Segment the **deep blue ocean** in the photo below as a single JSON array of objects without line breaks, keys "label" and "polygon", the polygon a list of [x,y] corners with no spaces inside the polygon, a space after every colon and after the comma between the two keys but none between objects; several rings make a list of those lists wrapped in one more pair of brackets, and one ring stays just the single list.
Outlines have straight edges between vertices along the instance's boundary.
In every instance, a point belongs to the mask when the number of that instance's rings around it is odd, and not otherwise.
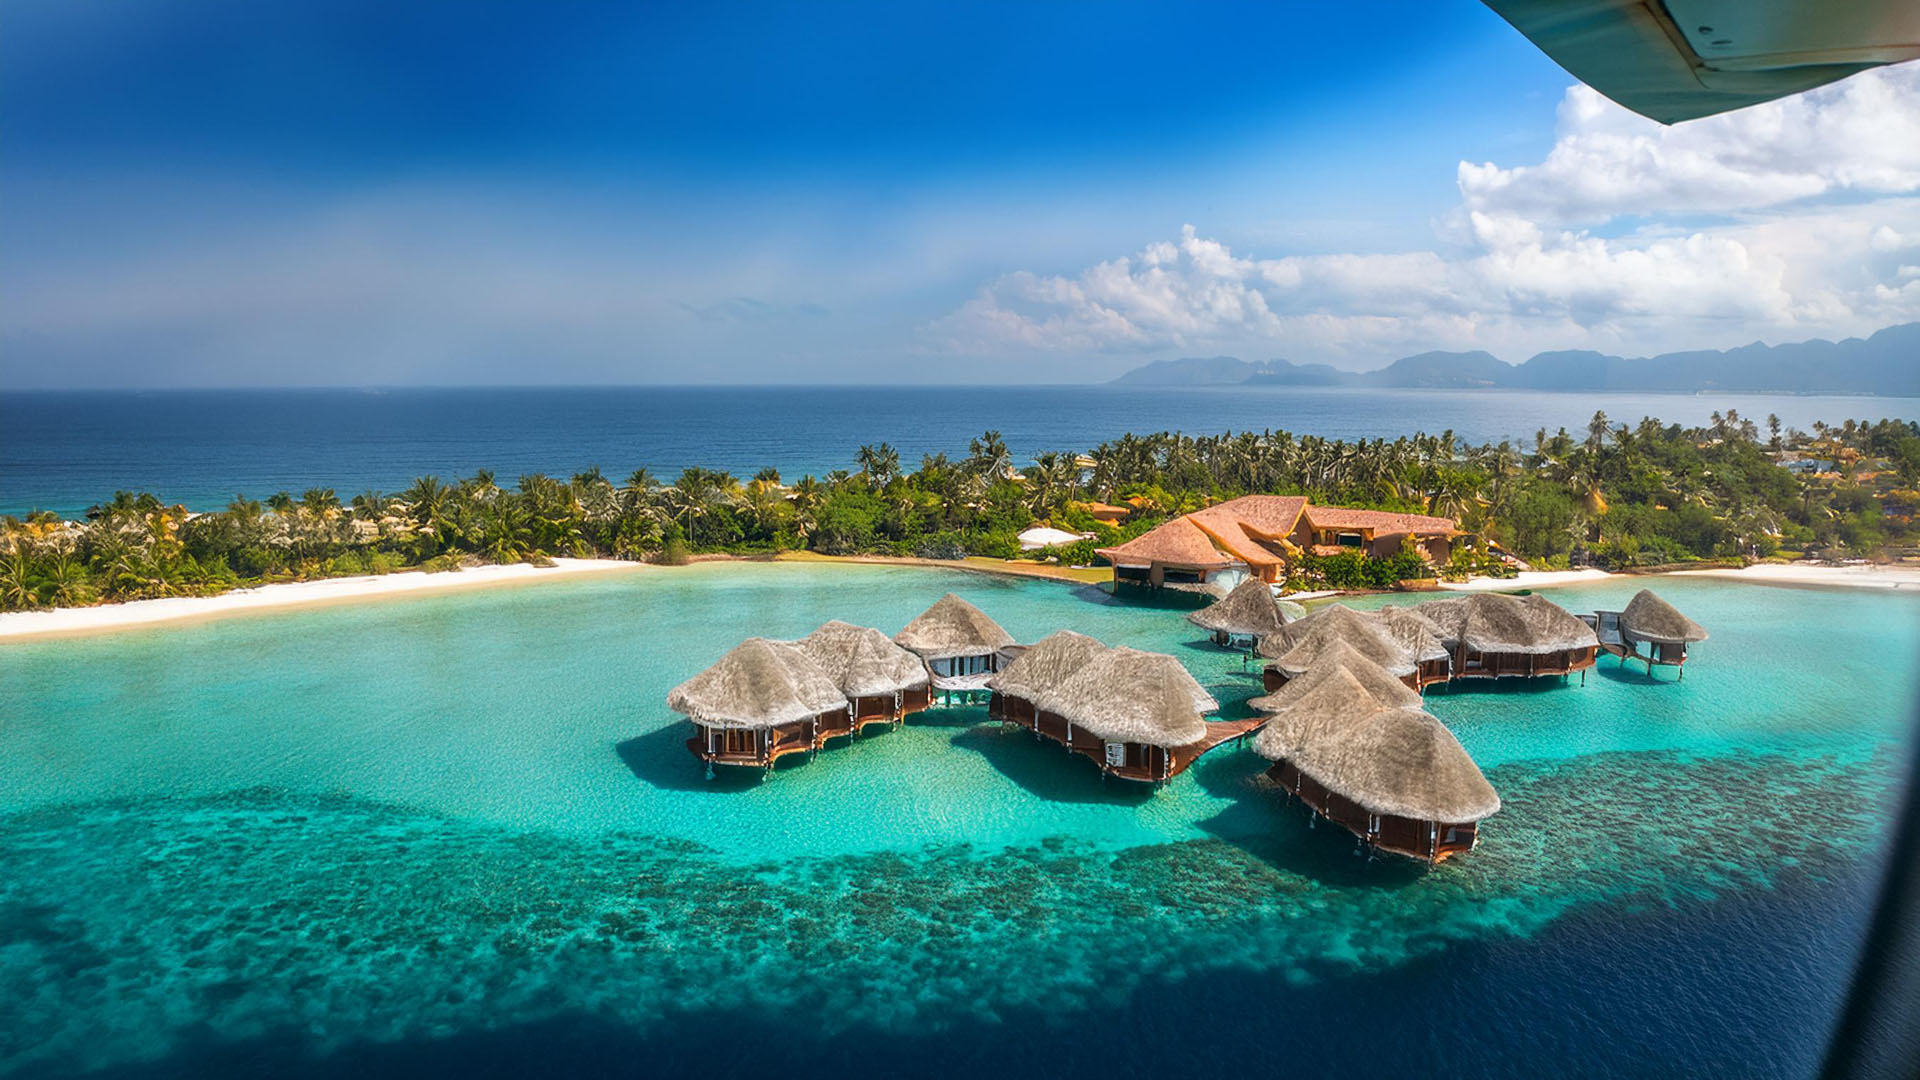
[{"label": "deep blue ocean", "polygon": [[1852,419],[1920,418],[1920,400],[1876,397],[1545,393],[1518,391],[1389,391],[1342,388],[1134,388],[1094,387],[851,387],[454,389],[0,393],[0,514],[47,508],[72,517],[118,489],[145,490],[196,509],[216,508],[240,492],[257,499],[278,491],[331,486],[344,498],[364,490],[398,492],[424,473],[449,478],[489,467],[505,483],[532,471],[564,476],[597,465],[617,481],[642,465],[666,481],[691,464],[747,475],[772,465],[788,478],[850,467],[860,444],[890,442],[910,468],[926,453],[965,454],[968,440],[988,429],[999,430],[1018,460],[1049,450],[1084,450],[1121,434],[1176,430],[1198,434],[1274,428],[1335,438],[1370,438],[1449,430],[1468,441],[1529,440],[1540,426],[1581,431],[1597,408],[1619,422],[1651,415],[1670,422],[1704,423],[1712,412],[1732,409],[1759,422],[1773,412],[1789,427]]}]

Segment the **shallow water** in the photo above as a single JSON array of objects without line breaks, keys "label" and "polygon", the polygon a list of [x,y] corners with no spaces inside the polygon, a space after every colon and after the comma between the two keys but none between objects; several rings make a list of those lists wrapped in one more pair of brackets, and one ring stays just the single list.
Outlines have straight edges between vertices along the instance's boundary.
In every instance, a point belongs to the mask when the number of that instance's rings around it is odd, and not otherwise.
[{"label": "shallow water", "polygon": [[[114,1068],[151,1076],[260,1068],[322,1071],[350,1060],[377,1073],[504,1064],[542,1041],[566,1046],[589,1071],[645,1054],[713,1065],[715,1033],[744,1022],[823,1073],[932,1053],[953,1073],[968,1067],[1090,1072],[1102,1053],[1000,1045],[1015,1033],[1156,1029],[1198,989],[1259,995],[1158,1034],[1121,1062],[1247,1063],[1278,1039],[1302,1066],[1364,1065],[1423,1046],[1434,1073],[1641,1072],[1684,1044],[1717,1072],[1794,1076],[1810,1068],[1850,965],[1920,639],[1912,598],[1663,578],[1659,590],[1713,631],[1680,683],[1602,664],[1585,684],[1430,693],[1430,704],[1486,769],[1505,801],[1475,853],[1430,872],[1354,857],[1352,842],[1252,782],[1264,763],[1242,747],[1223,748],[1156,794],[1103,783],[1089,764],[966,710],[941,711],[758,778],[705,779],[663,694],[746,633],[797,636],[831,615],[894,630],[947,588],[974,599],[1024,641],[1069,624],[1109,641],[1174,652],[1235,712],[1257,685],[1235,656],[1205,646],[1177,608],[1117,604],[1098,590],[899,567],[723,566],[299,612],[0,649],[0,948],[0,1073]],[[1394,1052],[1293,1031],[1267,1010],[1280,1004],[1339,1025],[1385,1005],[1419,1010]],[[1434,1002],[1461,993],[1498,995],[1520,1013],[1469,1062]],[[1779,999],[1811,1020],[1740,1049],[1720,1041]],[[1639,582],[1556,591],[1573,610],[1622,603]],[[1695,1015],[1619,1027],[1663,993]],[[1610,1012],[1582,981],[1637,988],[1635,1008]],[[1567,927],[1599,928],[1623,953],[1568,940]],[[767,1052],[734,1048],[716,1060],[746,1070]]]}]

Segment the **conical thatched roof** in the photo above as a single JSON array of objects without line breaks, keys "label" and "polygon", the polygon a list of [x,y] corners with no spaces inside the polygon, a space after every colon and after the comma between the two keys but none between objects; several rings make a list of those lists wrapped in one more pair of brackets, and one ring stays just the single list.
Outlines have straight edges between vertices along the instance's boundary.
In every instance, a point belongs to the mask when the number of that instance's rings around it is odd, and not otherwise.
[{"label": "conical thatched roof", "polygon": [[1122,647],[1105,650],[1056,686],[1042,693],[1035,704],[1039,709],[1056,714],[1106,740],[1175,747],[1199,741],[1208,735],[1204,715],[1218,709],[1218,704],[1174,657]]},{"label": "conical thatched roof", "polygon": [[917,655],[897,645],[881,631],[834,620],[826,623],[794,644],[825,671],[847,697],[883,696],[928,685],[929,678],[925,665]]},{"label": "conical thatched roof", "polygon": [[1379,610],[1378,615],[1387,631],[1408,650],[1418,662],[1446,659],[1451,655],[1441,640],[1441,631],[1430,619],[1410,608],[1397,608],[1389,606]]},{"label": "conical thatched roof", "polygon": [[976,606],[950,592],[912,621],[893,638],[894,642],[928,660],[991,654],[1014,644],[1014,638]]},{"label": "conical thatched roof", "polygon": [[1413,609],[1441,628],[1445,642],[1463,642],[1469,649],[1486,653],[1549,653],[1598,645],[1598,641],[1591,626],[1539,595],[1519,597],[1496,593],[1477,593],[1470,596],[1425,602]]},{"label": "conical thatched roof", "polygon": [[1422,698],[1400,680],[1344,642],[1336,642],[1323,652],[1319,664],[1273,693],[1251,699],[1247,705],[1273,717],[1256,738],[1254,749],[1274,761],[1289,758],[1295,748],[1318,733],[1350,726],[1384,708],[1419,708]]},{"label": "conical thatched roof", "polygon": [[1261,639],[1256,652],[1272,661],[1272,666],[1292,677],[1311,668],[1326,648],[1336,641],[1344,641],[1372,661],[1397,676],[1412,675],[1417,666],[1414,655],[1391,634],[1379,617],[1341,605],[1332,605],[1314,612],[1304,619],[1288,624],[1279,631]]},{"label": "conical thatched roof", "polygon": [[1067,630],[1059,630],[1025,649],[1004,668],[987,681],[987,686],[995,691],[1033,701],[1071,676],[1108,649],[1092,637]]},{"label": "conical thatched roof", "polygon": [[1259,637],[1278,631],[1287,621],[1276,602],[1269,585],[1257,577],[1249,577],[1238,585],[1223,599],[1201,610],[1188,615],[1188,620],[1208,630]]},{"label": "conical thatched roof", "polygon": [[1288,760],[1302,773],[1372,813],[1448,823],[1475,822],[1495,813],[1501,806],[1497,794],[1451,732],[1434,717],[1415,708],[1382,709],[1352,725],[1319,733],[1288,753]]},{"label": "conical thatched roof", "polygon": [[1621,627],[1635,639],[1664,644],[1676,644],[1706,640],[1708,635],[1707,631],[1650,590],[1642,589],[1630,601],[1620,617]]},{"label": "conical thatched roof", "polygon": [[713,665],[674,688],[667,696],[668,707],[703,725],[732,728],[762,728],[801,720],[848,707],[848,701],[826,672],[796,644],[749,637]]}]

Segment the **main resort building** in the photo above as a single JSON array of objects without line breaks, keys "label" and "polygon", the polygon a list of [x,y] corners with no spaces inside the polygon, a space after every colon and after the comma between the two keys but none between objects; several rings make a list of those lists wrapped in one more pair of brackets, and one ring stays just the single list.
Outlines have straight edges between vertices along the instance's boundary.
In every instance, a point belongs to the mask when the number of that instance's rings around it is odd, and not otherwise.
[{"label": "main resort building", "polygon": [[1284,578],[1286,565],[1308,552],[1325,555],[1354,551],[1371,556],[1390,556],[1402,550],[1416,550],[1436,565],[1447,561],[1460,531],[1452,518],[1313,505],[1303,496],[1249,495],[1177,517],[1125,543],[1097,552],[1113,565],[1114,582],[1158,588],[1170,584],[1204,584],[1218,577],[1251,576],[1270,583]]}]

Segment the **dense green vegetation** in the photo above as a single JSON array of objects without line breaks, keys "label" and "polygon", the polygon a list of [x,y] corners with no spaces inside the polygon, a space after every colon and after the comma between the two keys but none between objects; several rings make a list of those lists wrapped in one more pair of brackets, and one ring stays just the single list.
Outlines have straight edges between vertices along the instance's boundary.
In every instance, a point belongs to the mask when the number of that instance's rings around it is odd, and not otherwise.
[{"label": "dense green vegetation", "polygon": [[[1614,424],[1598,413],[1584,434],[1538,432],[1532,445],[1460,446],[1451,433],[1352,443],[1273,431],[1197,437],[1174,434],[1122,437],[1085,453],[1043,453],[1021,470],[994,431],[972,441],[965,457],[927,456],[910,472],[886,444],[861,448],[852,469],[786,483],[771,469],[748,480],[693,467],[667,485],[640,469],[618,485],[594,469],[565,480],[531,474],[504,488],[486,471],[453,483],[426,476],[395,496],[370,491],[343,501],[329,488],[234,501],[222,510],[194,513],[148,494],[119,493],[74,524],[44,513],[0,520],[0,608],[13,609],[216,592],[238,585],[322,577],[596,555],[674,563],[700,552],[767,553],[804,548],[828,554],[1018,557],[1017,531],[1041,521],[1098,537],[1037,556],[1092,564],[1095,548],[1127,539],[1173,515],[1246,493],[1306,494],[1320,503],[1440,514],[1457,519],[1469,534],[1450,567],[1424,568],[1411,553],[1380,561],[1340,555],[1302,563],[1298,583],[1365,589],[1424,574],[1500,569],[1512,557],[1554,567],[1578,560],[1615,568],[1710,558],[1758,558],[1781,552],[1871,556],[1897,553],[1914,539],[1920,480],[1920,425],[1886,422],[1783,432],[1771,417],[1766,431],[1730,412],[1705,428]],[[1129,503],[1134,517],[1117,529],[1087,515],[1086,499]],[[1803,458],[1819,459],[1826,468],[1782,466]]]}]

